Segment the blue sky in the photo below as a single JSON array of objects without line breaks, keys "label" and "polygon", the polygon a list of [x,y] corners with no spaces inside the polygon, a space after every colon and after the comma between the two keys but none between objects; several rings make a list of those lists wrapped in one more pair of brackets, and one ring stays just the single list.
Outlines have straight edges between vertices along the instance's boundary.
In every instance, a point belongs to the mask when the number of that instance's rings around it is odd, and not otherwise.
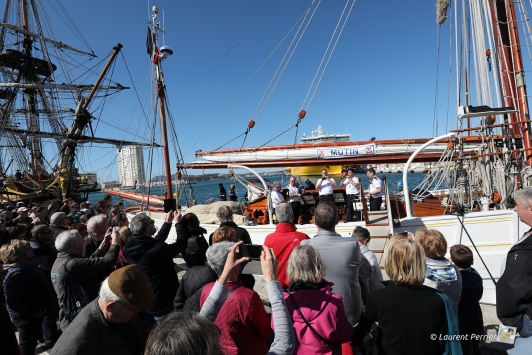
[{"label": "blue sky", "polygon": [[[213,125],[207,129],[303,14],[312,1],[262,0],[216,1],[212,0],[186,1],[110,1],[94,0],[90,2],[66,1],[62,3],[95,53],[107,53],[117,41],[124,45],[122,52],[137,89],[145,97],[145,85],[151,66],[145,49],[146,27],[152,4],[160,8],[159,19],[165,26],[164,44],[172,47],[174,54],[163,63],[169,99],[182,152],[187,153],[185,161],[194,161],[194,151],[214,149],[244,132],[294,33],[293,31],[261,70]],[[435,107],[436,77],[436,44],[435,1],[415,0],[407,2],[374,0],[357,1],[307,115],[300,125],[297,140],[321,124],[328,133],[351,133],[353,140],[378,139],[396,139],[432,136]],[[337,0],[328,0],[321,3],[314,18],[267,105],[247,139],[245,146],[261,145],[293,125],[345,3]],[[119,127],[127,127],[141,137],[149,135],[148,126],[135,108],[136,96],[133,89],[122,93],[109,104],[98,126],[97,135],[109,138],[136,139]],[[448,114],[452,130],[456,113],[456,103],[453,92],[448,106],[449,44],[448,22],[442,26],[438,97],[439,134],[446,133],[445,127]],[[117,178],[117,167],[112,163],[116,151],[112,148],[94,148],[80,156],[83,171],[96,170],[102,182]],[[84,48],[80,41],[66,30],[62,23],[56,22],[55,27],[59,40],[77,47]],[[113,80],[127,86],[133,86],[121,57],[114,68]],[[293,142],[296,131],[292,130],[271,143],[284,144]],[[162,155],[159,151],[154,158],[154,176],[162,173]],[[241,147],[242,138],[225,147]],[[49,9],[49,16],[56,19],[56,14]]]}]

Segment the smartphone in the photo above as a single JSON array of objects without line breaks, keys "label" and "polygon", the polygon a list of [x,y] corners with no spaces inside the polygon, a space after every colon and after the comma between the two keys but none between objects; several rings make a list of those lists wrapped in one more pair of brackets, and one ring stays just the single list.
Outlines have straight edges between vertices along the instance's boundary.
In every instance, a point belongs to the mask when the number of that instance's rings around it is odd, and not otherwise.
[{"label": "smartphone", "polygon": [[260,257],[262,253],[263,249],[262,245],[248,244],[241,244],[239,247],[239,254],[244,257],[248,257],[251,261],[252,260],[260,261]]}]

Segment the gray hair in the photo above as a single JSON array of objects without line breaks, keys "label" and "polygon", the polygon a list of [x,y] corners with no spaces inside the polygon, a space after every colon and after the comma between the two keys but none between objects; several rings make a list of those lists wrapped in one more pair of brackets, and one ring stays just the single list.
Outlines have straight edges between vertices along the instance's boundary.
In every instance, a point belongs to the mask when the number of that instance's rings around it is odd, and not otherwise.
[{"label": "gray hair", "polygon": [[129,227],[132,233],[132,235],[142,235],[146,230],[146,229],[151,222],[152,221],[150,217],[143,213],[135,215],[132,219],[131,219]]},{"label": "gray hair", "polygon": [[222,274],[228,255],[232,248],[235,243],[226,241],[223,241],[218,243],[214,244],[208,248],[206,254],[207,264],[219,277]]},{"label": "gray hair", "polygon": [[515,192],[515,199],[517,199],[517,197],[521,197],[522,202],[527,203],[525,204],[531,205],[532,203],[532,187],[527,187],[529,188],[522,189]]},{"label": "gray hair", "polygon": [[322,260],[319,252],[310,242],[308,244],[297,246],[291,253],[288,261],[287,272],[290,282],[317,283],[326,275],[326,266]]},{"label": "gray hair", "polygon": [[192,355],[213,355],[222,354],[219,338],[219,328],[202,316],[195,312],[179,311],[173,311],[168,314],[161,323],[150,332],[146,345],[145,355],[179,355],[183,354]]},{"label": "gray hair", "polygon": [[371,238],[370,233],[366,228],[359,226],[357,226],[352,233],[352,237],[359,240],[363,242],[363,241],[370,240]]},{"label": "gray hair", "polygon": [[93,233],[96,226],[98,226],[104,222],[108,222],[107,216],[101,215],[96,215],[88,220],[87,225],[87,230],[89,233]]},{"label": "gray hair", "polygon": [[233,214],[232,210],[229,206],[223,205],[218,210],[216,214],[217,217],[220,221],[222,223],[232,222],[233,220]]},{"label": "gray hair", "polygon": [[272,188],[278,188],[280,192],[281,189],[282,191],[282,187],[280,182],[274,182],[272,186]]},{"label": "gray hair", "polygon": [[70,248],[70,243],[75,240],[78,236],[81,236],[78,230],[74,229],[70,230],[68,230],[60,233],[56,238],[55,243],[55,248],[60,252],[67,252]]},{"label": "gray hair", "polygon": [[50,229],[50,227],[48,225],[44,224],[40,224],[38,225],[34,225],[36,226],[32,228],[31,233],[33,239],[37,240],[39,235],[43,233],[45,229]]},{"label": "gray hair", "polygon": [[107,303],[114,301],[118,301],[119,297],[112,292],[109,287],[108,282],[108,278],[106,278],[102,283],[100,288],[99,295],[100,299]]},{"label": "gray hair", "polygon": [[291,205],[287,203],[282,203],[278,204],[275,210],[277,221],[280,223],[292,223],[293,221],[293,211]]},{"label": "gray hair", "polygon": [[338,221],[338,212],[336,207],[333,202],[320,202],[316,207],[314,212],[315,218],[315,223],[319,228],[330,231],[334,231],[336,225]]}]

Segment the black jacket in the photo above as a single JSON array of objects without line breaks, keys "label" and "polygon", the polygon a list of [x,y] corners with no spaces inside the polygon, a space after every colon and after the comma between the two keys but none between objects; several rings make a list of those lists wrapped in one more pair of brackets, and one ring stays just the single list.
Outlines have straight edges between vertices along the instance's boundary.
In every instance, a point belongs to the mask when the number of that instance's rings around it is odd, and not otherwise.
[{"label": "black jacket", "polygon": [[[82,254],[82,257],[87,258],[91,258],[100,257],[104,255],[109,249],[112,244],[108,243],[106,248],[102,249],[98,249],[102,241],[92,234],[90,232],[85,239],[84,246]],[[104,281],[116,267],[116,263],[107,269],[102,270],[97,273],[97,278],[100,283]]]},{"label": "black jacket", "polygon": [[185,250],[181,254],[186,263],[188,268],[192,268],[194,266],[201,266],[205,265],[205,261],[206,251],[209,246],[204,236],[208,233],[204,228],[200,227],[188,229],[184,228],[181,223],[176,223],[175,227],[178,238],[187,240],[187,245]]},{"label": "black jacket", "polygon": [[187,270],[187,271],[182,278],[174,302],[174,309],[182,309],[200,312],[200,302],[201,290],[204,285],[217,280],[217,275],[209,266],[206,265],[202,266],[195,266]]},{"label": "black jacket", "polygon": [[172,224],[165,222],[160,229],[158,234],[154,238],[145,236],[133,235],[128,239],[124,248],[124,254],[129,264],[137,264],[148,276],[154,292],[154,299],[152,305],[147,311],[150,314],[157,317],[165,315],[173,309],[173,300],[177,292],[179,284],[177,273],[175,272],[173,259],[180,253],[183,252],[186,246],[186,240],[177,234],[176,242],[172,244],[165,243],[171,228]]},{"label": "black jacket", "polygon": [[496,285],[496,308],[498,317],[504,325],[517,327],[519,331],[522,327],[522,318],[525,313],[532,319],[532,236],[529,236],[512,247],[508,253],[505,266],[505,270]]},{"label": "black jacket", "polygon": [[460,334],[465,335],[477,334],[478,335],[484,334],[483,317],[482,311],[479,302],[483,294],[483,282],[481,277],[476,270],[472,268],[469,268],[464,270],[460,270],[462,277],[462,290],[460,300],[458,306],[458,317]]}]

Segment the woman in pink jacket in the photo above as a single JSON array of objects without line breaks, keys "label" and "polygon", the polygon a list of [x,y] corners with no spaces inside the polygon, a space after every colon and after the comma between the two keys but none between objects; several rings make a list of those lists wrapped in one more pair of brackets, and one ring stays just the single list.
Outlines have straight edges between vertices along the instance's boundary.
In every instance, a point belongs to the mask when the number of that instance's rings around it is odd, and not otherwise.
[{"label": "woman in pink jacket", "polygon": [[328,282],[323,278],[326,273],[326,268],[317,249],[311,243],[296,247],[291,253],[288,263],[287,272],[290,283],[287,291],[284,295],[286,304],[292,321],[296,339],[296,344],[294,354],[340,354],[341,344],[350,341],[353,335],[353,327],[347,319],[344,308],[342,296],[332,293],[332,283]]}]

